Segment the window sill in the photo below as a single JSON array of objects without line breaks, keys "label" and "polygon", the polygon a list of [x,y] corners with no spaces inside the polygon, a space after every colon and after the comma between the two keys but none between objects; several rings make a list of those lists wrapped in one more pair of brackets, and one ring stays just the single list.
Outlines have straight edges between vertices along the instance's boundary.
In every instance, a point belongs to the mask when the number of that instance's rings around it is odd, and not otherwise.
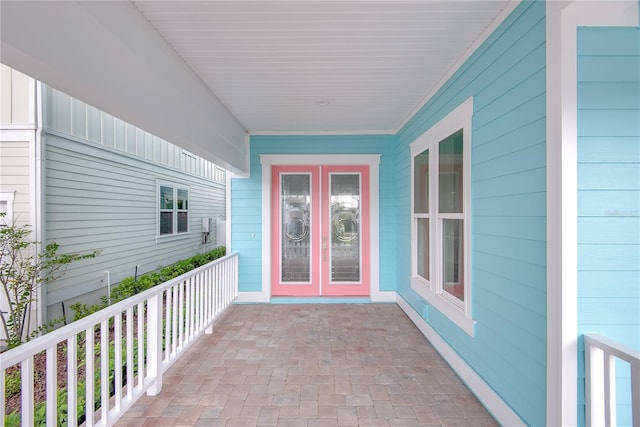
[{"label": "window sill", "polygon": [[192,236],[193,235],[188,232],[184,232],[186,233],[174,234],[156,235],[156,243],[162,242],[165,241],[170,241],[186,239]]},{"label": "window sill", "polygon": [[444,315],[462,330],[472,337],[474,337],[476,321],[466,315],[461,309],[445,299],[443,296],[432,292],[424,281],[416,277],[411,277],[411,288],[428,303]]}]

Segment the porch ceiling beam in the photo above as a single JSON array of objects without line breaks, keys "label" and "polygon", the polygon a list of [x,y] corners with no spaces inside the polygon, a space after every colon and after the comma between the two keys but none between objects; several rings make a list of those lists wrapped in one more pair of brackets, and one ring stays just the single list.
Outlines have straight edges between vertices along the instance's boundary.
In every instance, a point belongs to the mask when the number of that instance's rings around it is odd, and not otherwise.
[{"label": "porch ceiling beam", "polygon": [[237,173],[248,173],[248,149],[245,129],[183,60],[164,40],[131,2],[1,1],[0,6],[0,24],[1,32],[0,61],[53,87]]}]

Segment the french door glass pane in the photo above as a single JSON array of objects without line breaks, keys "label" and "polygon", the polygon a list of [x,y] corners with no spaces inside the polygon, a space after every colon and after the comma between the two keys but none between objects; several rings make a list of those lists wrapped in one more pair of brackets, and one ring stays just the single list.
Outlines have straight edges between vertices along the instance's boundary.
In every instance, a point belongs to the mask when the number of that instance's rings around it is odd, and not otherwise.
[{"label": "french door glass pane", "polygon": [[331,239],[331,282],[355,282],[360,281],[360,241],[359,228],[360,206],[360,176],[356,174],[331,174],[330,179]]},{"label": "french door glass pane", "polygon": [[463,132],[460,130],[439,142],[439,213],[463,213]]},{"label": "french door glass pane", "polygon": [[464,292],[463,259],[463,220],[459,219],[443,219],[443,226],[443,287],[444,291],[463,301],[465,297]]},{"label": "french door glass pane", "polygon": [[287,174],[282,176],[281,187],[281,210],[282,214],[281,221],[281,282],[309,282],[311,266],[310,235],[311,213],[311,176],[307,174]]},{"label": "french door glass pane", "polygon": [[429,258],[430,254],[429,249],[429,218],[418,218],[417,221],[417,263],[417,274],[427,280],[430,280],[430,265]]},{"label": "french door glass pane", "polygon": [[428,213],[429,211],[429,150],[425,150],[414,158],[414,213]]}]

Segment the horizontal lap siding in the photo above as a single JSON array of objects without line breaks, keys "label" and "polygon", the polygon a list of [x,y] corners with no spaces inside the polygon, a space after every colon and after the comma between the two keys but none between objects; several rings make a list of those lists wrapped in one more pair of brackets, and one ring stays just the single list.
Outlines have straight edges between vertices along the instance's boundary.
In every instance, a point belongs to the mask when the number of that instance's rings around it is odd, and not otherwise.
[{"label": "horizontal lap siding", "polygon": [[239,273],[239,286],[241,292],[258,292],[262,290],[262,263],[271,261],[262,259],[262,168],[259,155],[265,154],[353,154],[356,163],[358,154],[381,154],[380,173],[380,257],[378,261],[380,266],[380,290],[395,290],[395,245],[394,196],[392,188],[392,164],[393,136],[381,135],[365,135],[343,136],[329,135],[325,136],[251,136],[250,178],[234,178],[231,185],[232,191],[232,249],[240,252],[240,262],[242,267]]},{"label": "horizontal lap siding", "polygon": [[424,302],[410,288],[410,175],[411,161],[409,144],[470,96],[474,96],[474,113],[472,123],[471,183],[471,243],[473,300],[472,313],[477,323],[473,339],[434,309],[429,310],[427,321],[503,399],[527,424],[545,425],[546,409],[546,149],[545,5],[541,2],[523,2],[516,9],[398,134],[398,148],[395,165],[396,213],[398,221],[398,292],[421,314]]},{"label": "horizontal lap siding", "polygon": [[[636,349],[640,349],[640,31],[635,28],[579,28],[578,33],[578,269],[578,333],[598,333]],[[618,365],[618,425],[631,425],[629,372]],[[584,347],[581,339],[579,349],[579,406],[580,422],[584,425]]]},{"label": "horizontal lap siding", "polygon": [[17,225],[25,225],[30,223],[30,164],[29,155],[31,142],[27,141],[0,141],[0,192],[14,192],[13,211],[13,219]]},{"label": "horizontal lap siding", "polygon": [[[212,249],[214,245],[209,243],[204,249],[201,240],[201,217],[222,218],[225,214],[225,192],[224,185],[157,164],[132,157],[85,142],[68,139],[53,135],[46,135],[45,207],[46,241],[59,243],[61,252],[101,250],[101,254],[95,259],[82,261],[72,264],[63,278],[48,286],[49,318],[59,316],[63,300],[67,306],[77,301],[94,300],[101,295],[106,295],[106,283],[102,282],[104,271],[110,271],[112,284],[135,273],[135,266],[139,265],[140,274],[191,256],[206,249]],[[190,230],[186,236],[156,239],[157,229],[157,180],[188,186],[190,190],[189,196]]]}]

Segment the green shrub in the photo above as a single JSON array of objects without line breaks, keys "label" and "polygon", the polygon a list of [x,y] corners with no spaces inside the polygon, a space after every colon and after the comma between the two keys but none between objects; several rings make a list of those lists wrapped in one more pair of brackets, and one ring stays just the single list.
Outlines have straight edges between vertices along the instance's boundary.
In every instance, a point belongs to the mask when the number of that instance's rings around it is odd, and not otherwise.
[{"label": "green shrub", "polygon": [[111,290],[110,301],[108,297],[102,297],[101,303],[90,306],[80,303],[73,304],[69,307],[74,311],[74,320],[78,320],[98,311],[106,307],[111,304],[121,301],[146,290],[172,279],[226,255],[226,249],[223,245],[208,252],[195,255],[185,260],[181,260],[170,266],[164,267],[159,267],[158,271],[147,273],[140,276],[136,279],[132,276],[125,278],[116,286]]},{"label": "green shrub", "polygon": [[7,399],[15,395],[20,392],[21,388],[21,375],[19,370],[15,370],[5,377],[5,392]]}]

